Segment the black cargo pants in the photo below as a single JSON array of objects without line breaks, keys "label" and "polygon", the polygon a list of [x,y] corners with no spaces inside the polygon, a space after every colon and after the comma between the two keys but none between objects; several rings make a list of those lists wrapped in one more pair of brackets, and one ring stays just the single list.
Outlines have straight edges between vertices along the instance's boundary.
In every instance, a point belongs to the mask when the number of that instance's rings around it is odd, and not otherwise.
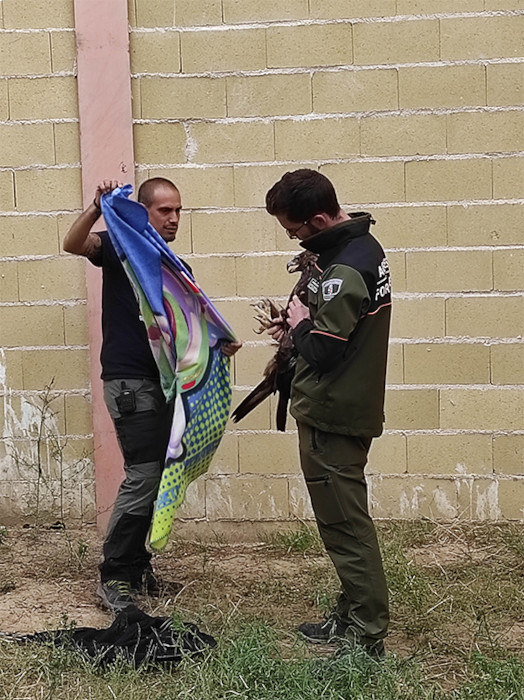
[{"label": "black cargo pants", "polygon": [[[115,427],[118,440],[124,459],[125,478],[120,486],[109,523],[103,547],[103,561],[100,568],[102,582],[113,579],[129,581],[133,586],[139,585],[143,573],[150,565],[151,554],[146,550],[146,539],[150,526],[155,502],[164,465],[173,414],[173,402],[166,403],[160,383],[146,379],[119,379],[104,381],[104,398]],[[123,413],[119,409],[117,400],[122,390],[122,382],[134,392],[135,410]]]},{"label": "black cargo pants", "polygon": [[367,490],[364,471],[372,439],[324,432],[303,423],[298,423],[299,443],[301,465],[322,540],[339,576],[341,588],[336,610],[342,620],[349,624],[348,634],[359,643],[367,645],[385,637],[389,620],[388,593],[375,528],[368,511]]}]

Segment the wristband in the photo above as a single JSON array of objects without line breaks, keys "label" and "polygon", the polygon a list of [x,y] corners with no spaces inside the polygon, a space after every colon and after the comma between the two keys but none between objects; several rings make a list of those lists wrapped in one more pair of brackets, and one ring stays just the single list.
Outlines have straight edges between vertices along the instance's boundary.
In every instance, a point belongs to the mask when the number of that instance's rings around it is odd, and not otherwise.
[{"label": "wristband", "polygon": [[98,211],[101,212],[101,208],[100,206],[96,204],[96,199],[93,199],[93,204]]}]

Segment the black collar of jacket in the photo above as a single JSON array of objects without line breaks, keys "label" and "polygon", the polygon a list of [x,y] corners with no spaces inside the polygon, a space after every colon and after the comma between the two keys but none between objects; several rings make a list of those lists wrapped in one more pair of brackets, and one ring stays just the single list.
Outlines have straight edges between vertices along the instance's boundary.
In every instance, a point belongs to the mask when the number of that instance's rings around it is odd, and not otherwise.
[{"label": "black collar of jacket", "polygon": [[370,225],[376,222],[369,213],[363,212],[349,213],[350,219],[342,222],[330,228],[319,232],[303,240],[300,245],[310,251],[319,254],[334,247],[342,247],[351,239],[364,235],[368,233]]}]

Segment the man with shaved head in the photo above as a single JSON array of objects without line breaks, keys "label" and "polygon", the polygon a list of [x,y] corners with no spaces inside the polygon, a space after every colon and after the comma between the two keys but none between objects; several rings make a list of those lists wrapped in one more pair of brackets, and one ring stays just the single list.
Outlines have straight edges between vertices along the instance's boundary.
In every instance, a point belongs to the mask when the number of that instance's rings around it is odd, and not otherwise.
[{"label": "man with shaved head", "polygon": [[[141,319],[137,299],[107,231],[93,232],[92,228],[101,215],[100,197],[122,185],[115,180],[103,180],[96,189],[93,201],[72,225],[64,240],[63,246],[65,251],[86,257],[92,264],[102,269],[103,277],[102,300],[102,326],[103,336],[101,359],[105,401],[114,424],[120,447],[124,458],[125,478],[120,487],[114,506],[103,547],[103,560],[99,567],[101,579],[97,592],[103,605],[116,614],[133,602],[133,593],[143,591],[154,594],[159,589],[151,565],[151,555],[145,546],[165,459],[173,415],[173,402],[167,403],[161,388],[159,372],[150,347],[145,326]],[[180,191],[170,180],[158,177],[147,180],[138,189],[138,199],[148,211],[149,222],[167,244],[176,239],[182,208]],[[239,349],[241,343],[225,343],[221,349],[228,357]]]}]

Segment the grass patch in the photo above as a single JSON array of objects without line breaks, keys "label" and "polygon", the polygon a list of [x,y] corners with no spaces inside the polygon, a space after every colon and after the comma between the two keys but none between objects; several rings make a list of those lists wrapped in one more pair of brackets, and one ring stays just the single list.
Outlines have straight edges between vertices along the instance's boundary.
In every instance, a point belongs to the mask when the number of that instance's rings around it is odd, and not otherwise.
[{"label": "grass patch", "polygon": [[[1,699],[40,698],[44,700],[190,700],[437,700],[522,700],[524,696],[524,586],[524,529],[514,525],[446,525],[422,521],[380,523],[378,528],[391,599],[392,621],[385,662],[376,663],[361,653],[334,659],[330,649],[307,646],[294,632],[300,621],[318,619],[330,609],[337,592],[337,583],[330,560],[324,555],[315,529],[306,526],[272,536],[262,545],[227,545],[220,542],[194,545],[188,542],[173,545],[173,551],[154,560],[164,578],[183,581],[184,590],[178,595],[153,604],[166,606],[148,612],[172,615],[175,622],[193,621],[218,639],[218,646],[197,659],[189,657],[177,666],[134,670],[123,663],[104,670],[94,668],[73,653],[41,646],[16,644],[0,639],[0,695]],[[52,535],[57,552],[46,551],[45,563],[38,559],[43,542],[27,536],[29,550],[34,558],[34,579],[60,580],[63,575],[84,582],[83,589],[91,589],[99,546],[79,533],[66,542],[63,536]],[[21,591],[32,575],[23,551],[24,537],[11,529],[4,543],[5,569],[0,556],[0,580],[13,580]],[[53,573],[59,562],[60,574]]]},{"label": "grass patch", "polygon": [[274,533],[272,533],[266,536],[265,540],[268,545],[278,551],[284,551],[287,553],[298,553],[319,554],[324,552],[323,544],[319,535],[317,528],[304,524],[298,529]]}]

